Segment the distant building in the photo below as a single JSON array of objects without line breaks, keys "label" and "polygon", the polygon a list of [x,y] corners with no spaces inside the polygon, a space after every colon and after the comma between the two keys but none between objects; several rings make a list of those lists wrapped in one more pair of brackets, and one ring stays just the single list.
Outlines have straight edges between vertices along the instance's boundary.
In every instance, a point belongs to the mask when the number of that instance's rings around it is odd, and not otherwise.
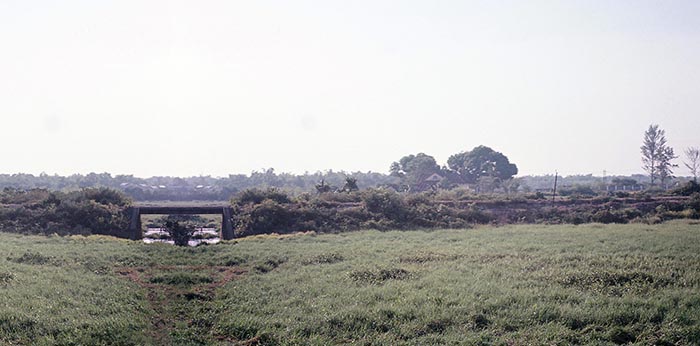
[{"label": "distant building", "polygon": [[628,191],[640,191],[644,190],[644,185],[640,184],[635,184],[631,185],[608,185],[606,186],[606,190],[607,192]]},{"label": "distant building", "polygon": [[426,182],[435,184],[440,182],[443,178],[443,177],[436,173],[433,174],[424,180]]},{"label": "distant building", "polygon": [[435,173],[426,178],[417,186],[420,191],[430,190],[428,189],[436,190],[438,186],[439,183],[443,180],[442,176],[436,173]]}]

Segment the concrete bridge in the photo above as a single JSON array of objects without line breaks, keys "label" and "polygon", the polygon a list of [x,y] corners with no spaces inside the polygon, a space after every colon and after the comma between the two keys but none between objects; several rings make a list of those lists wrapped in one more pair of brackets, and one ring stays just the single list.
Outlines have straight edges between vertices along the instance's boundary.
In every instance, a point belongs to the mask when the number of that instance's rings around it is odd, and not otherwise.
[{"label": "concrete bridge", "polygon": [[128,213],[130,217],[129,231],[130,239],[135,240],[143,239],[143,233],[141,221],[141,215],[145,214],[170,215],[195,215],[218,214],[222,214],[221,238],[225,240],[229,240],[234,238],[234,232],[231,220],[232,214],[232,208],[229,206],[208,206],[204,207],[200,206],[185,206],[171,207],[149,206],[143,206],[139,207],[133,207],[129,208]]}]

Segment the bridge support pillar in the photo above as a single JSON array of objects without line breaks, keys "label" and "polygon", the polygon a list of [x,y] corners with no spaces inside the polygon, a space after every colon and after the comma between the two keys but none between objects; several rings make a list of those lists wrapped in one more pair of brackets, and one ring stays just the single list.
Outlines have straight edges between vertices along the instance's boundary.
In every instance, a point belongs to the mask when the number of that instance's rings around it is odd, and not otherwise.
[{"label": "bridge support pillar", "polygon": [[234,239],[235,235],[231,218],[232,218],[232,207],[224,207],[222,213],[222,236],[223,240],[229,240]]},{"label": "bridge support pillar", "polygon": [[143,234],[142,229],[140,208],[136,207],[130,207],[128,212],[130,219],[128,233],[129,231],[129,236],[131,240],[139,240],[143,238]]}]

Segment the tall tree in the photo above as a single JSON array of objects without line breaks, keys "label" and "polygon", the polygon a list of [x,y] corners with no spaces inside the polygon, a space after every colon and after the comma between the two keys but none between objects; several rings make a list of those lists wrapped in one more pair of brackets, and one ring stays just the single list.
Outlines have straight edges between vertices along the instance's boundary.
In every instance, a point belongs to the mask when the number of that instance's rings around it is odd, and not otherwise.
[{"label": "tall tree", "polygon": [[684,151],[687,161],[684,162],[684,164],[690,171],[693,176],[693,181],[697,183],[697,177],[698,171],[700,167],[700,149],[696,147],[689,147]]},{"label": "tall tree", "polygon": [[675,166],[670,161],[676,158],[672,147],[668,147],[664,129],[660,129],[658,125],[652,124],[645,132],[642,146],[640,147],[642,155],[643,169],[649,174],[652,186],[658,178],[662,183],[667,179],[673,176],[671,168]]},{"label": "tall tree", "polygon": [[459,174],[464,182],[469,183],[476,183],[482,177],[492,177],[503,181],[511,178],[518,173],[517,166],[509,162],[508,158],[503,154],[485,146],[479,146],[469,151],[460,153],[450,156],[448,160],[448,167]]},{"label": "tall tree", "polygon": [[670,147],[666,147],[663,152],[657,168],[659,175],[659,179],[662,185],[664,185],[667,179],[674,178],[672,170],[673,167],[678,167],[678,164],[672,164],[671,161],[679,156],[674,155],[674,150]]},{"label": "tall tree", "polygon": [[441,172],[440,166],[437,164],[435,159],[432,156],[422,153],[415,155],[408,155],[403,157],[397,162],[393,162],[390,167],[390,172],[392,176],[400,177],[403,183],[408,185],[412,189],[420,187],[425,180],[433,174]]},{"label": "tall tree", "polygon": [[345,179],[345,183],[341,191],[346,192],[350,192],[357,191],[360,189],[359,188],[357,184],[357,179],[353,177],[346,176]]}]

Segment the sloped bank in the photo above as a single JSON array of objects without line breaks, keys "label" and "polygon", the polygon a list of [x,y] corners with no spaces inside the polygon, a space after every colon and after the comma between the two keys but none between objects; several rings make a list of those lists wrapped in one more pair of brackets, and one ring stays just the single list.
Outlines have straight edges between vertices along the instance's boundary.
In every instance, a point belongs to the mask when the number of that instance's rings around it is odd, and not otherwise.
[{"label": "sloped bank", "polygon": [[131,200],[122,193],[115,190],[104,188],[89,188],[81,190],[68,192],[53,191],[38,189],[26,191],[11,189],[0,190],[0,231],[27,234],[56,234],[61,235],[80,234],[84,235],[95,234],[109,235],[128,238],[128,218],[125,212],[126,208],[132,204]]},{"label": "sloped bank", "polygon": [[338,232],[366,229],[376,229],[380,230],[403,229],[465,228],[475,224],[506,224],[521,223],[576,224],[596,222],[601,223],[626,223],[633,222],[656,223],[672,219],[687,218],[700,219],[700,193],[689,196],[671,196],[655,197],[643,196],[619,198],[614,197],[570,198],[554,202],[541,199],[529,199],[525,197],[484,200],[440,200],[429,194],[402,194],[386,189],[373,189],[347,194],[335,194],[315,196],[304,195],[293,198],[278,190],[247,190],[232,200],[234,211],[233,221],[238,236],[268,233],[286,233],[303,231]]},{"label": "sloped bank", "polygon": [[[539,195],[497,196],[474,195],[463,198],[445,198],[439,193],[404,194],[388,189],[371,189],[349,193],[307,194],[292,196],[275,189],[244,191],[231,200],[236,237],[272,233],[290,233],[302,231],[333,233],[364,229],[397,230],[451,228],[467,228],[476,224],[516,224],[520,223],[577,224],[594,222],[605,223],[625,223],[632,222],[655,223],[681,218],[700,219],[700,193],[694,193],[689,196],[650,196],[642,194],[623,197],[600,197],[578,198],[568,197],[554,202],[544,199]],[[101,188],[68,192],[4,190],[0,192],[0,231],[28,234],[104,234],[127,238],[129,218],[125,212],[132,202],[122,194],[113,190]]]}]

